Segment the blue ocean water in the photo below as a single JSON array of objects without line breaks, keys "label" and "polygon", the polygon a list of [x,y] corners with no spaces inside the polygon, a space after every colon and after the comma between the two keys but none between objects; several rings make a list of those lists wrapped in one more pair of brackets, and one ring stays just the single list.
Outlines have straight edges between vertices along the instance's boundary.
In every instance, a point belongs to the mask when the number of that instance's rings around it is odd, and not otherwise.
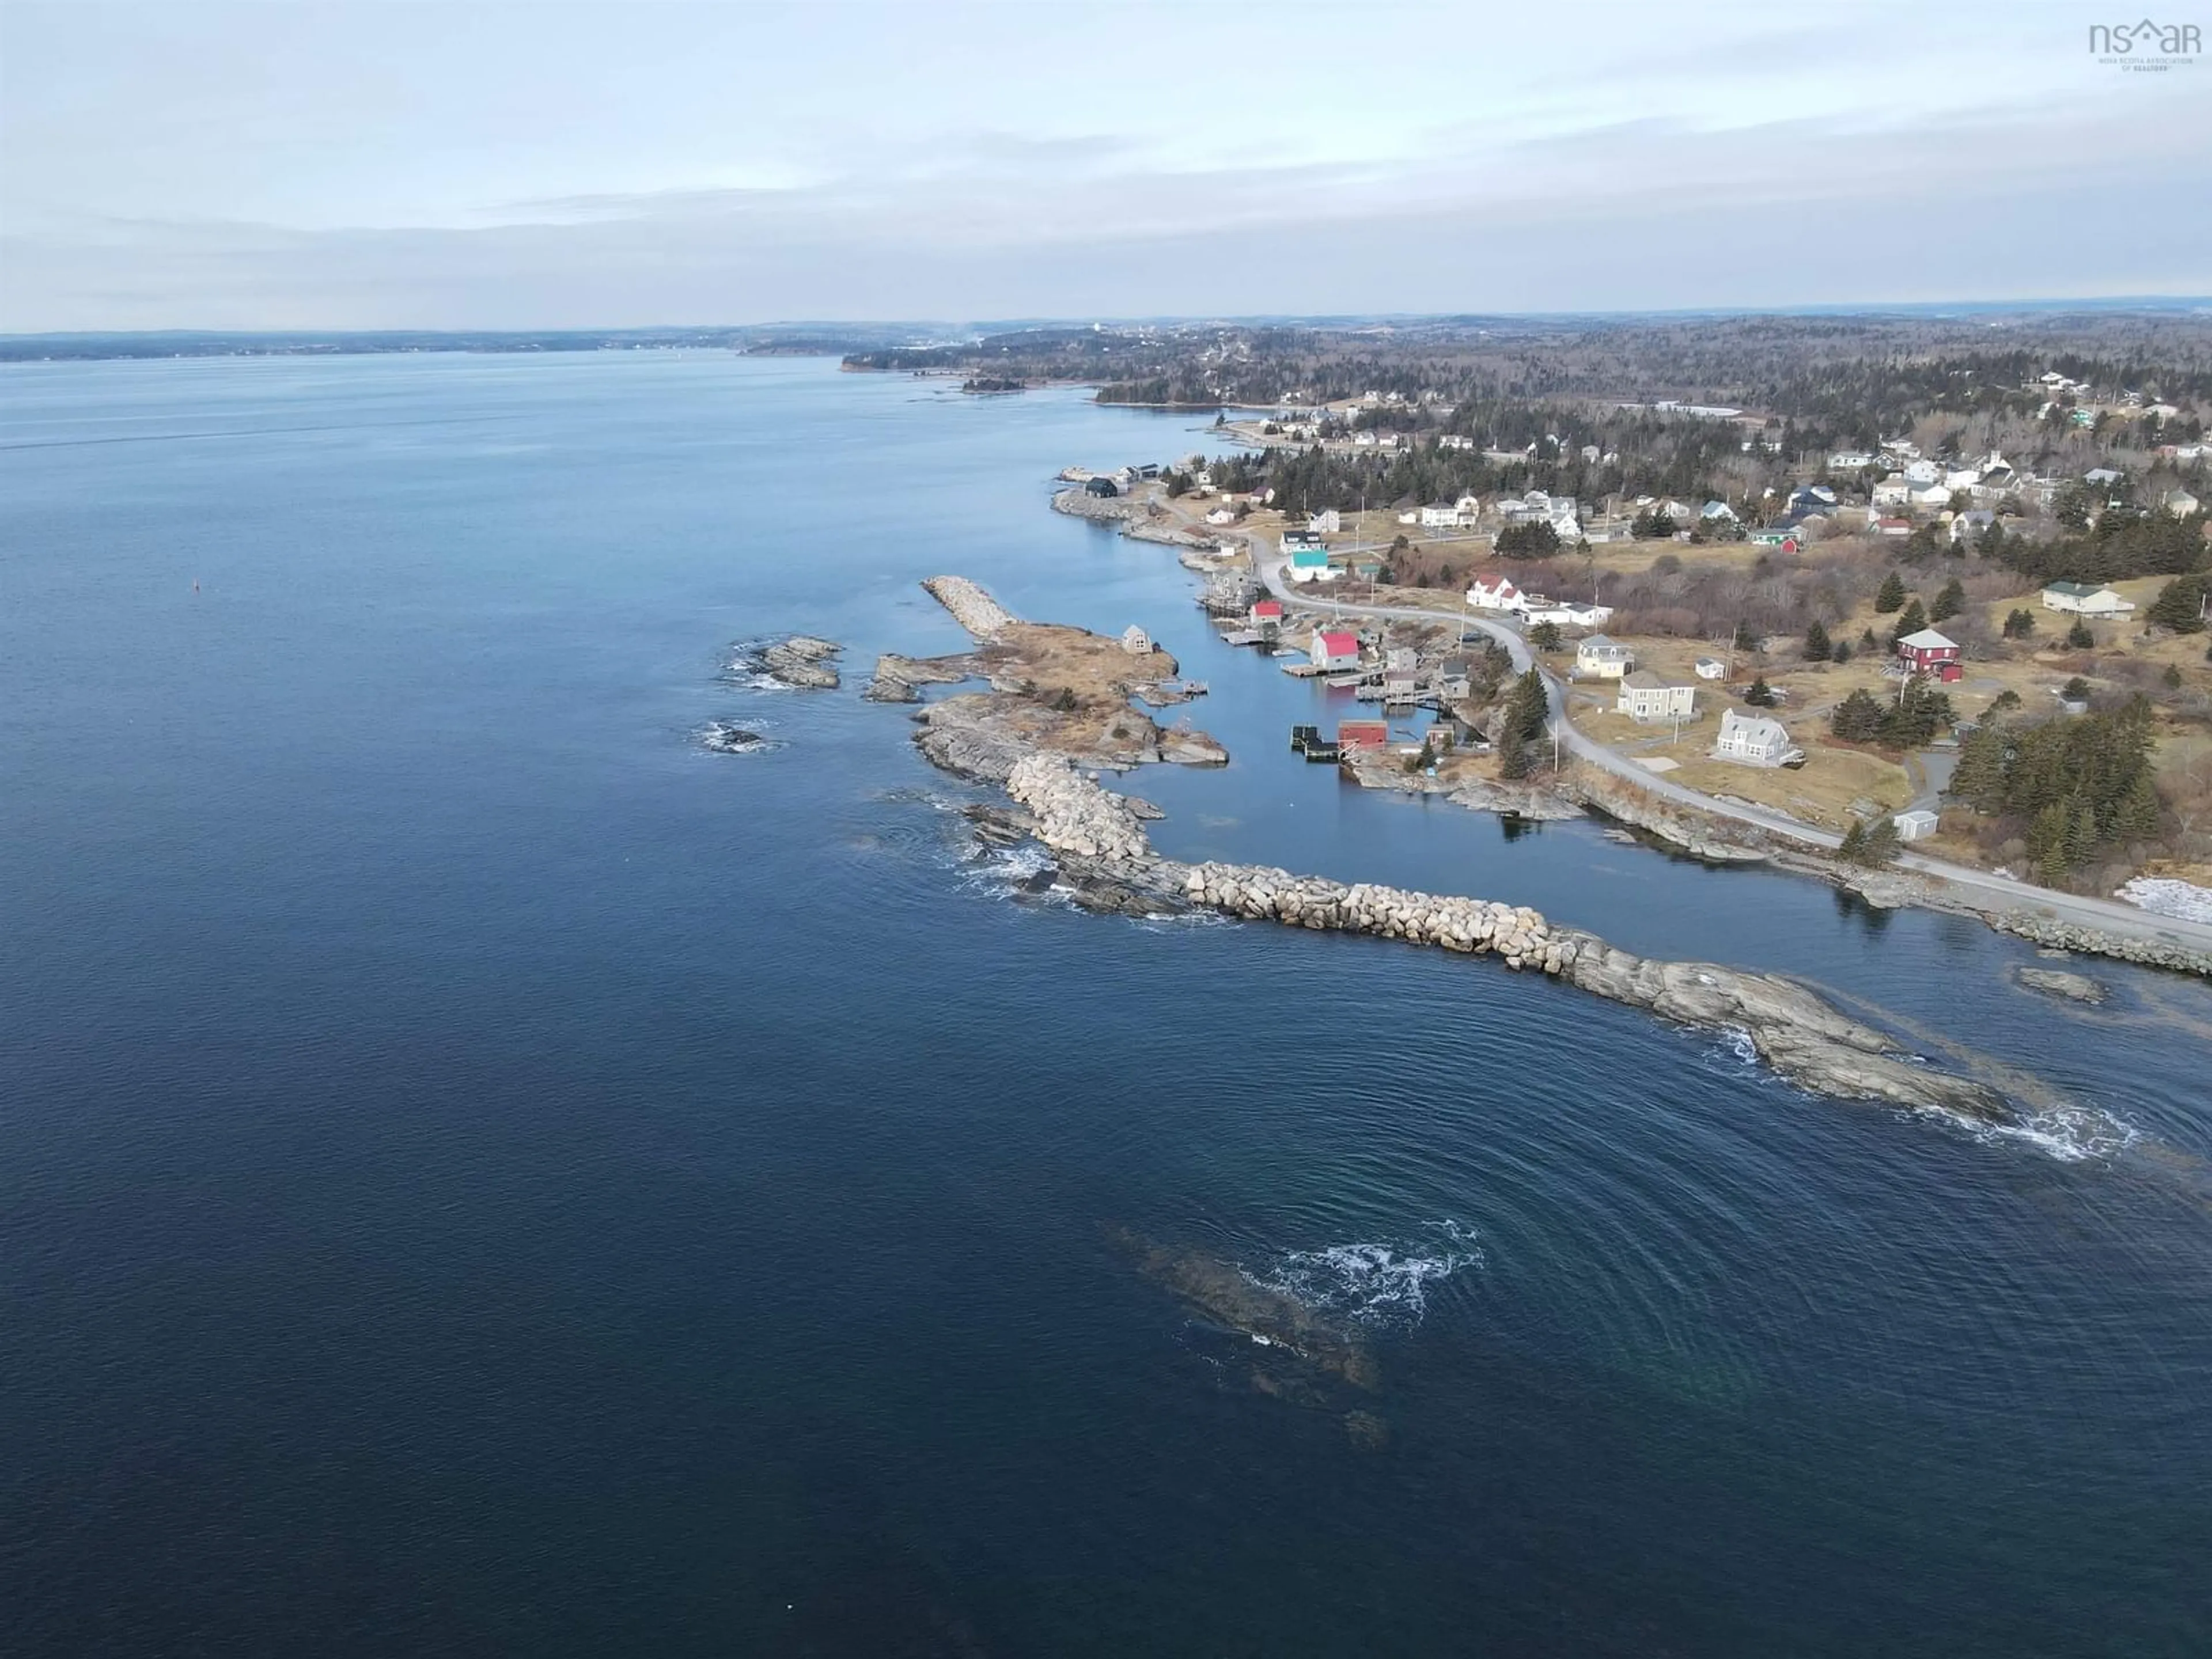
[{"label": "blue ocean water", "polygon": [[[1054,393],[981,400],[810,361],[613,353],[9,366],[0,394],[0,1652],[28,1654],[2199,1654],[2212,1646],[2212,1124],[2203,1080],[2212,1002],[2199,985],[2099,963],[2114,1005],[2076,1012],[2008,983],[2027,948],[1954,918],[1865,913],[1811,882],[1686,864],[1577,823],[1510,835],[1493,818],[1351,789],[1287,753],[1285,731],[1328,697],[1213,641],[1171,556],[1048,514],[1051,472],[1188,449],[1187,422]],[[969,574],[1025,615],[1114,629],[1140,621],[1214,690],[1193,713],[1237,755],[1225,772],[1147,771],[1129,785],[1168,808],[1161,848],[1527,902],[1636,950],[1793,970],[1879,1010],[1933,1054],[1965,1043],[2048,1086],[2035,1134],[2000,1136],[1793,1092],[1715,1041],[1484,962],[1284,929],[1102,919],[1018,896],[1005,860],[973,858],[951,807],[974,796],[915,755],[903,712],[857,701],[872,653],[960,646],[919,577]],[[1237,1262],[1370,1331],[1382,1388],[1317,1404],[1254,1391],[1243,1353],[1135,1270],[1125,1234]],[[723,682],[731,641],[798,629],[849,643],[846,690],[775,694]],[[726,757],[696,741],[715,719],[762,730],[781,746]]]}]

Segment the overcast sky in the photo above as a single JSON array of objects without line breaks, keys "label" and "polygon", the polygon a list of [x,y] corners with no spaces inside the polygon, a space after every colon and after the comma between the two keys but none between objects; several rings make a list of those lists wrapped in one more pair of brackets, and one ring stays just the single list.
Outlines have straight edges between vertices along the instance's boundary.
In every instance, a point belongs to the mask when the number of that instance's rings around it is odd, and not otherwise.
[{"label": "overcast sky", "polygon": [[[2110,8],[2034,0],[1797,4],[1405,3],[916,3],[657,0],[499,5],[448,0],[5,3],[0,6],[0,329],[620,326],[795,319],[1661,308],[2212,292],[2212,56],[2154,75],[2098,63],[2087,31]],[[2210,35],[2212,0],[2190,0]]]}]

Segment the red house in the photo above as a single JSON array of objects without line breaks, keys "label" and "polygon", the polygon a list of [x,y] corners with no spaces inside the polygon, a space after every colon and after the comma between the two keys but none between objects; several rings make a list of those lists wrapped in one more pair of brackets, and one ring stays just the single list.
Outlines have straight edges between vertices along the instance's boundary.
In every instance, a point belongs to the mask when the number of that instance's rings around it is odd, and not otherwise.
[{"label": "red house", "polygon": [[1255,602],[1250,607],[1249,620],[1253,626],[1259,627],[1272,623],[1280,625],[1284,617],[1284,609],[1281,602],[1270,599],[1261,599]]},{"label": "red house", "polygon": [[1340,722],[1337,741],[1340,750],[1348,751],[1358,748],[1386,746],[1389,741],[1389,728],[1386,721],[1357,720]]},{"label": "red house", "polygon": [[1959,680],[1963,674],[1959,645],[1931,629],[1926,629],[1900,639],[1896,648],[1899,662],[1908,674],[1930,675],[1947,684]]}]

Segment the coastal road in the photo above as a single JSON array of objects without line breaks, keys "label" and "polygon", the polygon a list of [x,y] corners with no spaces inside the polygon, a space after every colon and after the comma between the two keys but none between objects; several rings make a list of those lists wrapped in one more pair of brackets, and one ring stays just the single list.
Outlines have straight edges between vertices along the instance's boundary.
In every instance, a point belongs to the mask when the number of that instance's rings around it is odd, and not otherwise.
[{"label": "coastal road", "polygon": [[[1437,610],[1358,604],[1316,598],[1310,587],[1293,587],[1284,574],[1287,561],[1251,547],[1251,559],[1268,590],[1288,604],[1339,615],[1410,621],[1433,625],[1457,621],[1498,641],[1506,649],[1517,672],[1535,665],[1545,684],[1551,706],[1550,729],[1563,750],[1659,798],[1698,811],[1753,825],[1815,848],[1830,851],[1840,845],[1841,836],[1765,809],[1724,801],[1677,784],[1599,744],[1577,730],[1566,717],[1565,687],[1534,657],[1521,631],[1505,623],[1466,612],[1458,617]],[[1897,861],[1899,867],[1967,890],[1961,899],[1978,908],[1990,908],[1989,897],[2003,901],[2004,905],[2131,939],[2171,944],[2212,953],[2212,925],[2161,916],[2119,902],[2062,893],[1990,872],[1906,851]],[[1966,894],[1989,896],[1977,902]]]}]

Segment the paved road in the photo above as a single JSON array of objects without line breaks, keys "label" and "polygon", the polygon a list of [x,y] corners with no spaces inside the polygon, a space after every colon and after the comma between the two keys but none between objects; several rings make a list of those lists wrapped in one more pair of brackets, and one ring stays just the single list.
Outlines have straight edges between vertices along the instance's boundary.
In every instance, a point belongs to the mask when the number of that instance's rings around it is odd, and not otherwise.
[{"label": "paved road", "polygon": [[[2069,922],[2136,939],[2161,941],[2212,952],[2212,925],[2161,917],[2116,901],[2064,894],[1981,870],[1909,852],[1899,856],[1899,866],[2033,912],[2046,912]],[[1714,816],[1746,823],[1817,848],[1833,849],[1842,836],[1765,809],[1726,802],[1673,782],[1588,738],[1566,720],[1564,685],[1538,663],[1551,702],[1550,730],[1564,750],[1665,800]],[[1251,555],[1267,587],[1281,599],[1310,609],[1349,616],[1413,621],[1432,625],[1457,620],[1502,643],[1519,672],[1535,661],[1522,634],[1509,624],[1467,612],[1458,617],[1434,610],[1356,604],[1318,598],[1311,586],[1292,587],[1284,577],[1285,559],[1266,555],[1255,545]]]}]

